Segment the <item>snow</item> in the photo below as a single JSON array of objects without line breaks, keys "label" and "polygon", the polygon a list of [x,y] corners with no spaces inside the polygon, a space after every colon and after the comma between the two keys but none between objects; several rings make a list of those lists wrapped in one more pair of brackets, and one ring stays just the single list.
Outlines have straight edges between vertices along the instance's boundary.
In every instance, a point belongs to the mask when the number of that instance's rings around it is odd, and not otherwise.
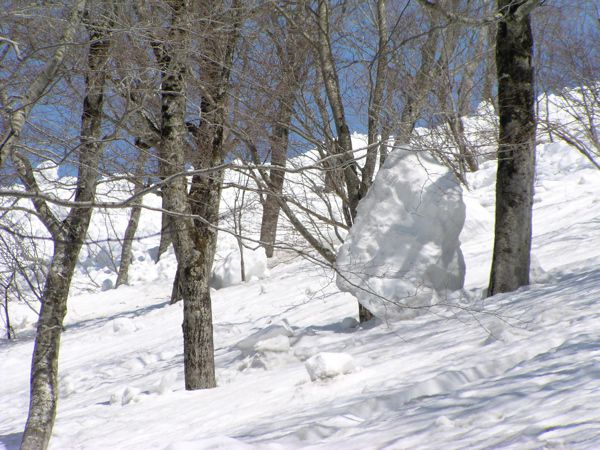
[{"label": "snow", "polygon": [[[463,294],[453,304],[433,306],[426,313],[400,322],[382,321],[356,326],[356,299],[336,287],[332,271],[282,253],[269,263],[269,276],[219,289],[213,293],[218,388],[189,392],[184,390],[181,330],[182,304],[168,304],[175,267],[172,250],[154,263],[160,216],[147,210],[143,213],[129,285],[102,292],[103,281],[114,276],[92,245],[82,259],[91,263],[76,273],[62,340],[59,369],[60,402],[50,449],[290,449],[299,448],[328,449],[547,448],[600,449],[600,207],[600,173],[568,146],[556,143],[538,147],[533,253],[545,273],[543,279],[516,292],[483,298],[490,267],[495,164],[484,163],[480,172],[469,176],[472,188],[463,192],[467,216],[460,238],[467,269]],[[11,304],[17,340],[0,340],[0,448],[18,449],[27,413],[30,363],[33,346],[33,314],[26,305]],[[317,368],[333,364],[336,376],[312,382],[305,363],[318,360]],[[106,236],[106,215],[94,214],[92,236]],[[126,223],[126,214],[112,211],[111,224],[121,234]],[[337,358],[354,361],[355,370],[347,372]],[[220,258],[224,258],[232,245],[220,243]]]},{"label": "snow", "polygon": [[351,373],[357,369],[353,358],[350,354],[344,353],[321,352],[309,358],[305,363],[305,366],[310,377],[311,381],[322,380],[329,378],[333,378],[337,376]]},{"label": "snow", "polygon": [[218,289],[224,288],[238,284],[242,282],[241,271],[241,263],[243,254],[245,280],[265,278],[268,274],[267,265],[267,258],[263,248],[249,249],[243,249],[242,253],[236,248],[227,253],[222,260],[217,260],[214,265],[212,274],[211,285]]},{"label": "snow", "polygon": [[446,299],[450,292],[462,289],[465,275],[465,266],[459,239],[465,219],[465,208],[459,183],[450,171],[427,155],[400,149],[391,154],[378,174],[366,197],[360,203],[356,220],[337,255],[337,284],[340,290],[351,293],[379,319],[408,319],[424,313],[441,298]]}]

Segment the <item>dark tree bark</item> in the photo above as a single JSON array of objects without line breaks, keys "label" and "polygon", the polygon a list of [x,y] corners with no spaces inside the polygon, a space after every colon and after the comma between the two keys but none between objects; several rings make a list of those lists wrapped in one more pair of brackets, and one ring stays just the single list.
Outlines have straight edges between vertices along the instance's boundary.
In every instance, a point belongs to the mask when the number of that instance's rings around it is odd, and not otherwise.
[{"label": "dark tree bark", "polygon": [[[222,10],[224,25],[218,20],[208,24],[200,64],[203,69],[199,80],[204,93],[201,103],[202,120],[198,132],[194,166],[209,170],[207,175],[195,175],[192,179],[189,197],[192,214],[196,217],[194,224],[195,237],[194,241],[196,253],[201,256],[201,264],[193,268],[183,265],[178,268],[181,280],[181,289],[184,300],[184,339],[192,339],[202,344],[198,349],[200,356],[210,348],[212,361],[214,361],[212,335],[211,299],[209,283],[216,249],[219,214],[223,177],[223,170],[212,170],[223,164],[225,156],[225,132],[224,128],[231,67],[239,33],[239,21],[242,5],[240,0],[234,0],[228,11],[222,1],[214,0],[203,5],[208,16],[215,11]],[[199,366],[189,359],[190,378],[186,376],[186,389],[197,389],[209,382],[215,386],[214,365],[210,374],[207,368]],[[198,296],[192,301],[185,302],[187,293],[196,292]],[[207,320],[210,324],[210,336],[207,327],[200,326]],[[190,358],[197,356],[190,353]]]},{"label": "dark tree bark", "polygon": [[[143,199],[139,196],[134,202],[130,213],[130,217],[124,234],[117,279],[115,285],[118,287],[123,284],[127,284],[129,268],[132,260],[132,252],[133,242],[138,227],[142,209],[142,205]],[[132,182],[134,186],[134,195],[140,194],[144,187],[143,179],[144,173],[144,169],[147,159],[147,150],[150,148],[138,139],[136,139],[136,145],[139,150],[139,156],[133,176]]]},{"label": "dark tree bark", "polygon": [[[51,234],[54,242],[54,251],[43,292],[33,355],[30,385],[30,401],[28,417],[21,445],[22,449],[47,449],[55,420],[58,398],[58,361],[63,321],[66,313],[68,293],[80,250],[84,241],[91,218],[92,208],[72,208],[66,219],[60,223],[42,199],[36,199],[33,204]],[[100,137],[106,73],[105,67],[109,57],[109,27],[107,23],[98,24],[86,21],[90,39],[87,72],[85,82],[86,95],[84,99],[81,123],[81,144],[79,148],[79,164],[75,202],[92,202],[95,196],[99,161],[101,150]],[[29,191],[39,192],[29,161],[14,152],[13,159],[22,181]]]},{"label": "dark tree bark", "polygon": [[488,295],[504,292],[509,292],[529,283],[530,253],[531,246],[533,190],[535,159],[535,143],[536,121],[534,109],[534,73],[532,64],[533,40],[529,13],[537,2],[530,0],[498,0],[499,20],[496,41],[496,61],[498,81],[499,139],[496,191],[496,214],[494,250]]}]

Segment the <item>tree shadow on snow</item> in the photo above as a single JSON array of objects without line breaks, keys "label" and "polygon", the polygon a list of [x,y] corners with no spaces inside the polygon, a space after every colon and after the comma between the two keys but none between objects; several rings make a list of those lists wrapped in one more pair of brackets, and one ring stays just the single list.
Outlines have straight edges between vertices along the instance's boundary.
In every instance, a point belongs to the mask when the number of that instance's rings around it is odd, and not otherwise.
[{"label": "tree shadow on snow", "polygon": [[19,432],[17,433],[13,433],[2,435],[0,435],[0,445],[3,445],[6,450],[14,450],[19,449],[21,443],[23,432]]}]

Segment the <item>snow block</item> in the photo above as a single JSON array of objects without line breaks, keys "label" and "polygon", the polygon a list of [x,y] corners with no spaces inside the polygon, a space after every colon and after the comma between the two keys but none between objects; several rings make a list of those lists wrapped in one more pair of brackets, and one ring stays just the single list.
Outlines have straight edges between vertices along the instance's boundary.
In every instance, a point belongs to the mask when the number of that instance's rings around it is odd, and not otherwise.
[{"label": "snow block", "polygon": [[346,353],[339,353],[321,352],[311,357],[304,363],[312,382],[321,379],[333,378],[339,375],[351,373],[356,370],[356,366],[353,357]]},{"label": "snow block", "polygon": [[[217,289],[233,286],[242,282],[241,271],[241,261],[239,249],[231,250],[221,261],[215,261],[212,273],[211,286]],[[246,280],[259,279],[265,278],[268,274],[267,267],[267,260],[265,252],[263,248],[257,248],[256,250],[248,249],[244,249],[243,253],[244,261],[244,271]]]},{"label": "snow block", "polygon": [[426,154],[400,149],[389,155],[368,193],[358,206],[357,218],[337,256],[337,284],[340,290],[351,293],[377,317],[384,319],[408,319],[421,314],[449,292],[461,289],[464,283],[465,265],[460,246],[459,236],[465,221],[465,204],[462,198],[462,189],[456,177],[445,167]]}]

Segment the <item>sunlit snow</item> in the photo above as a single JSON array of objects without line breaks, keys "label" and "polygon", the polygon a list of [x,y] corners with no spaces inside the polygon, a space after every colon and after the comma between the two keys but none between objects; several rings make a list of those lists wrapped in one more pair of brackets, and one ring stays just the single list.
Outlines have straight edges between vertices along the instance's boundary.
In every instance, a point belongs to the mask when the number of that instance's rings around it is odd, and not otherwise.
[{"label": "sunlit snow", "polygon": [[[181,326],[182,304],[168,305],[175,262],[172,250],[154,264],[160,218],[157,212],[144,211],[136,244],[129,285],[101,292],[104,281],[115,277],[104,263],[108,246],[86,248],[69,303],[60,357],[60,401],[50,449],[273,449],[308,448],[349,449],[600,448],[600,173],[574,151],[561,143],[539,145],[535,200],[533,255],[545,273],[537,283],[513,293],[482,299],[489,272],[492,241],[495,162],[488,162],[468,178],[473,189],[463,192],[467,218],[460,238],[466,263],[465,291],[453,304],[436,306],[417,318],[395,322],[382,321],[358,327],[356,299],[337,289],[333,272],[282,251],[269,264],[269,276],[213,291],[218,388],[207,391],[184,391]],[[27,307],[10,305],[17,340],[0,340],[0,448],[18,449],[27,414],[29,379],[35,318]],[[127,217],[125,210],[95,215],[90,237],[104,236],[108,225],[122,234]],[[148,197],[147,203],[157,205],[158,198]]]}]

